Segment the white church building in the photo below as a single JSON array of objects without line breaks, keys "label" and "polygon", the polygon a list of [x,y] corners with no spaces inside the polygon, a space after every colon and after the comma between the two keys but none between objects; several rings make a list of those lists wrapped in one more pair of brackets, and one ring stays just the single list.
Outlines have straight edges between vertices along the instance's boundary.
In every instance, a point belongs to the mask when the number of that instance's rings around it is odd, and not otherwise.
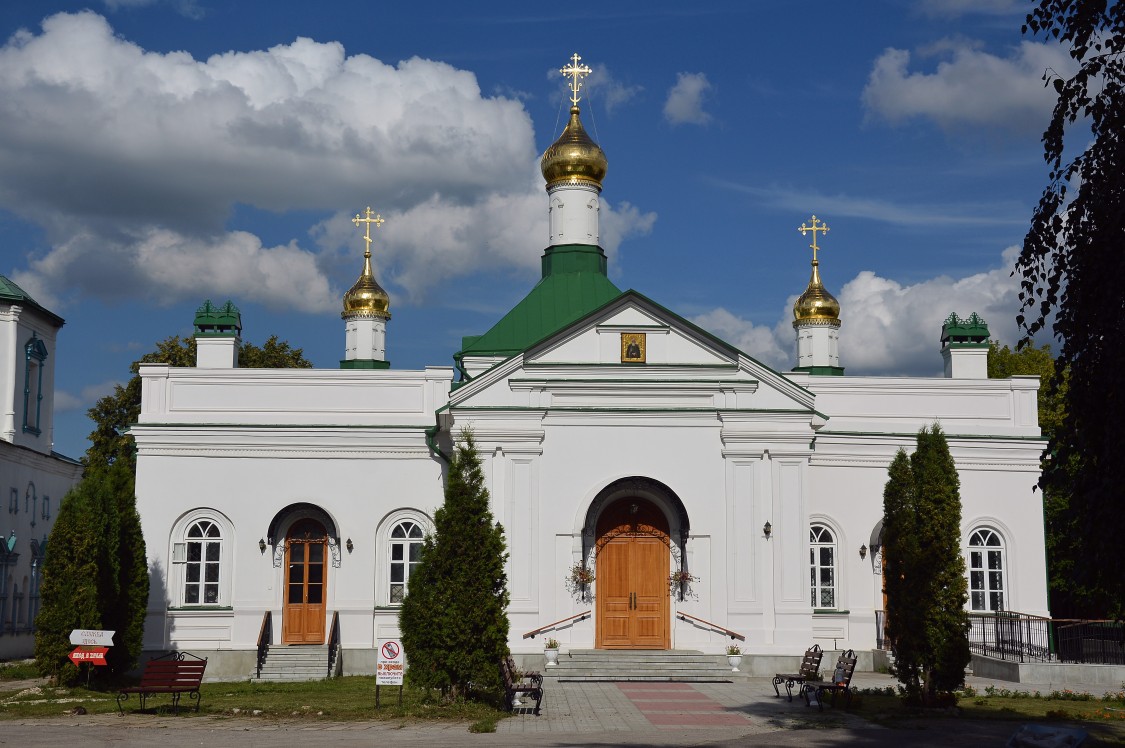
[{"label": "white church building", "polygon": [[[987,326],[977,316],[951,317],[934,335],[934,356],[945,358],[944,378],[845,376],[838,354],[842,310],[821,282],[816,254],[819,218],[801,226],[813,239],[812,278],[793,309],[797,353],[792,371],[776,371],[640,293],[617,288],[606,275],[606,257],[599,245],[599,203],[607,158],[582,128],[577,104],[579,71],[575,75],[569,124],[541,160],[548,198],[549,241],[542,255],[542,278],[524,299],[482,335],[465,338],[450,366],[401,371],[388,366],[395,346],[389,296],[374,279],[370,258],[372,212],[355,218],[368,232],[363,273],[343,300],[344,358],[336,369],[237,369],[241,319],[235,306],[203,306],[196,319],[198,362],[194,368],[143,365],[143,410],[132,431],[138,448],[137,494],[153,580],[145,633],[146,651],[181,649],[210,658],[209,675],[239,679],[254,671],[260,646],[339,645],[343,672],[372,673],[377,640],[398,635],[398,614],[423,537],[431,528],[453,444],[470,428],[479,449],[495,516],[507,533],[511,647],[515,654],[541,653],[546,635],[568,649],[695,650],[718,655],[736,631],[749,655],[797,655],[811,645],[872,651],[880,638],[882,495],[889,465],[899,447],[912,451],[918,429],[938,422],[946,434],[961,480],[962,536],[974,610],[1003,609],[1048,616],[1042,502],[1036,487],[1044,444],[1037,422],[1037,377],[986,378]],[[593,574],[587,586],[573,584],[575,568]]]}]

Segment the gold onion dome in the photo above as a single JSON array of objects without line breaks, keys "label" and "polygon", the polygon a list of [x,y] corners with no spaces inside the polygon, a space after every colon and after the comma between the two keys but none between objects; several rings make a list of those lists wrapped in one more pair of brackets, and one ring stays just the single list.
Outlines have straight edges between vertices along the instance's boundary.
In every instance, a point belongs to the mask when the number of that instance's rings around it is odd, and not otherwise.
[{"label": "gold onion dome", "polygon": [[389,295],[376,281],[372,273],[370,254],[366,254],[363,272],[349,291],[344,294],[342,317],[363,316],[375,316],[389,318]]},{"label": "gold onion dome", "polygon": [[541,161],[541,170],[548,190],[557,185],[567,184],[592,186],[600,191],[608,167],[608,163],[604,152],[587,134],[580,120],[580,108],[574,104],[570,110],[570,119],[562,134],[545,152]]},{"label": "gold onion dome", "polygon": [[818,261],[813,260],[811,277],[808,286],[794,304],[793,311],[795,320],[793,325],[806,324],[839,325],[840,304],[836,298],[826,290],[821,281],[818,270]]}]

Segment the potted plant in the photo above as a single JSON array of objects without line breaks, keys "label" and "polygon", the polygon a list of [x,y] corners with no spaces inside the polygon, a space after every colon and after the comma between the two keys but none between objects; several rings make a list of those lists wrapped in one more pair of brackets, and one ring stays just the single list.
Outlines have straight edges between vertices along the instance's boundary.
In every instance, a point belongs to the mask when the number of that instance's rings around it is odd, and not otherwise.
[{"label": "potted plant", "polygon": [[583,563],[579,562],[574,564],[570,569],[565,579],[565,585],[568,592],[577,603],[590,603],[594,597],[589,590],[594,581],[594,571]]},{"label": "potted plant", "polygon": [[547,661],[546,664],[549,667],[558,665],[559,644],[558,640],[552,637],[550,637],[545,640],[545,646],[544,653]]},{"label": "potted plant", "polygon": [[740,672],[739,667],[743,656],[739,645],[735,644],[730,644],[726,650],[728,662],[731,666],[732,672]]},{"label": "potted plant", "polygon": [[692,584],[699,581],[699,578],[691,574],[687,570],[681,570],[673,571],[669,576],[668,582],[669,588],[669,594],[681,601],[688,599],[698,599],[692,588]]}]

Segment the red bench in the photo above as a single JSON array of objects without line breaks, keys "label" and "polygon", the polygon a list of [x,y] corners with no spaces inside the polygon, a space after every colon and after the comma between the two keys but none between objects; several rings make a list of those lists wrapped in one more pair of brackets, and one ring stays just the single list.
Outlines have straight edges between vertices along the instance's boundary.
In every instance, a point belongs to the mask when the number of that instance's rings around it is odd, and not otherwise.
[{"label": "red bench", "polygon": [[190,699],[196,701],[195,710],[199,711],[199,688],[206,668],[207,660],[184,652],[174,651],[166,655],[150,660],[144,665],[140,685],[122,688],[117,697],[118,709],[123,716],[123,702],[128,700],[130,694],[139,694],[141,712],[145,709],[148,696],[154,694],[171,694],[174,713],[178,714],[178,707],[182,693],[187,693]]}]

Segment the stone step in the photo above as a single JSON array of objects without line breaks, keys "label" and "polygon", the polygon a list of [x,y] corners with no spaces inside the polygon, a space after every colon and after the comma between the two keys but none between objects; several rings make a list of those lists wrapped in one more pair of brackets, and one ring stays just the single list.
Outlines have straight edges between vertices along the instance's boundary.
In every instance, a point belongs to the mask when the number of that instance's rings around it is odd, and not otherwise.
[{"label": "stone step", "polygon": [[634,681],[675,682],[728,682],[735,678],[746,677],[741,673],[732,672],[725,655],[707,655],[697,651],[682,650],[666,651],[640,650],[573,650],[560,653],[558,665],[542,668],[544,679],[560,682]]},{"label": "stone step", "polygon": [[295,646],[291,647],[275,647],[268,650],[259,675],[256,669],[250,673],[250,680],[255,682],[268,681],[310,681],[326,679],[329,662],[329,651],[327,646]]}]

